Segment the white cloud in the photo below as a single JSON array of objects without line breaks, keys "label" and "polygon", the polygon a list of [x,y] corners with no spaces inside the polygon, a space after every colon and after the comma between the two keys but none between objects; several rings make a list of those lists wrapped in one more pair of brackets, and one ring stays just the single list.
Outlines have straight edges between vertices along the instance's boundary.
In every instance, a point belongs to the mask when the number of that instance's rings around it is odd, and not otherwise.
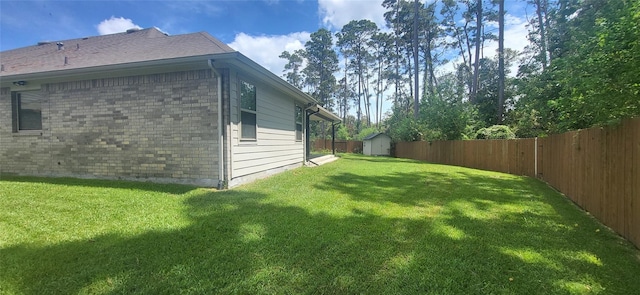
[{"label": "white cloud", "polygon": [[100,35],[119,33],[124,32],[129,29],[135,28],[140,29],[143,28],[133,23],[131,19],[120,17],[117,18],[111,15],[111,18],[107,20],[104,20],[98,24],[97,29]]},{"label": "white cloud", "polygon": [[259,36],[253,36],[243,33],[237,34],[233,42],[229,43],[229,46],[245,55],[280,77],[282,75],[286,60],[279,58],[279,55],[286,50],[290,52],[303,48],[305,43],[310,39],[310,33],[306,32],[295,32],[287,35]]},{"label": "white cloud", "polygon": [[318,0],[319,10],[319,14],[322,19],[323,24],[333,30],[339,30],[346,24],[353,20],[367,19],[376,23],[379,28],[386,28],[384,17],[385,8],[381,6],[382,1],[372,0]]}]

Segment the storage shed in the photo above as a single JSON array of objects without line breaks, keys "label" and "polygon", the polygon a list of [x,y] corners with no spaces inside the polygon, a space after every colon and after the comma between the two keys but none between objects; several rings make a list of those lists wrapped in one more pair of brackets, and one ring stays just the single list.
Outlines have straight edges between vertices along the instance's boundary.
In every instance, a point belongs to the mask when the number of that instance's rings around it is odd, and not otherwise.
[{"label": "storage shed", "polygon": [[387,135],[383,133],[375,133],[368,136],[363,139],[363,152],[365,155],[382,156],[389,156],[391,147],[391,138]]}]

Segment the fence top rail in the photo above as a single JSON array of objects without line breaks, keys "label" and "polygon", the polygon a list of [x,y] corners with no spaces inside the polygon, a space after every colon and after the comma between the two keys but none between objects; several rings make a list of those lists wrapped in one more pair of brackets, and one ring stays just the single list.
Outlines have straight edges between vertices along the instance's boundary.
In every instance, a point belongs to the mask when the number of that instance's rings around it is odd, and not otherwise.
[{"label": "fence top rail", "polygon": [[430,143],[451,142],[486,142],[507,141],[527,141],[531,140],[532,141],[536,139],[538,137],[532,137],[530,138],[526,138],[504,139],[478,139],[456,140],[430,140],[410,141],[406,141],[396,142],[396,144],[400,144],[421,143]]}]

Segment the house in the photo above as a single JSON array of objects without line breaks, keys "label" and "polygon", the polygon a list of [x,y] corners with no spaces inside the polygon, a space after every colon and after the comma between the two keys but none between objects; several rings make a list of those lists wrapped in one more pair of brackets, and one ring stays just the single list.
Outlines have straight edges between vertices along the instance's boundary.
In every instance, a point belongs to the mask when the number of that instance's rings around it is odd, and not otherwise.
[{"label": "house", "polygon": [[301,166],[309,159],[308,124],[309,120],[325,120],[335,125],[341,118],[318,105],[317,101],[235,50],[205,32],[170,36],[153,27],[115,34],[52,42],[44,42],[0,53],[0,174],[136,180],[188,184],[220,188],[231,187],[279,172]]},{"label": "house", "polygon": [[375,133],[363,138],[363,154],[367,155],[382,156],[389,156],[391,148],[391,138],[387,135],[383,133]]}]

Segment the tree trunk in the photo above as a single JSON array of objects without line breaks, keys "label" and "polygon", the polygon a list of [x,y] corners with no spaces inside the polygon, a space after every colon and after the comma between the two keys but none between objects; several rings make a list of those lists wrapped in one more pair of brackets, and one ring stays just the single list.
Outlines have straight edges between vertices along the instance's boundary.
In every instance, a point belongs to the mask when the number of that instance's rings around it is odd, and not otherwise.
[{"label": "tree trunk", "polygon": [[414,108],[413,106],[414,117],[416,121],[419,119],[419,74],[419,70],[418,63],[419,65],[418,56],[418,20],[419,0],[414,0],[414,11],[413,34],[413,48],[414,70]]},{"label": "tree trunk", "polygon": [[[461,34],[460,35],[457,26],[456,28],[456,32],[458,40],[459,50],[460,48],[460,54],[463,60],[463,62],[466,66],[468,64],[467,62],[467,58],[463,48],[463,40]],[[469,50],[470,52],[470,49]]]},{"label": "tree trunk", "polygon": [[378,89],[376,95],[376,127],[379,127],[380,119],[381,121],[382,98],[382,91],[383,93],[382,84],[383,86],[382,79],[382,71],[383,63],[382,58],[380,53],[378,53],[379,60],[378,61]]},{"label": "tree trunk", "polygon": [[[432,37],[433,39],[431,32],[428,32],[426,47],[427,60],[428,60],[427,64],[427,68],[429,76],[429,81],[428,79],[430,94],[435,95],[436,78],[435,75],[434,64],[431,45]],[[432,17],[434,17],[433,14]],[[428,29],[431,30],[431,28]]]},{"label": "tree trunk", "polygon": [[480,53],[482,36],[482,0],[478,0],[476,10],[476,25],[475,48],[475,56],[474,63],[472,91],[471,102],[475,102],[477,94],[479,82],[479,65]]},{"label": "tree trunk", "polygon": [[535,0],[536,8],[536,12],[538,21],[540,38],[540,52],[542,59],[542,69],[545,70],[547,65],[547,51],[548,53],[546,40],[545,27],[546,25],[543,18],[543,10],[545,10],[545,18],[546,16],[546,5],[541,2],[547,0]]},{"label": "tree trunk", "polygon": [[423,61],[423,68],[422,87],[422,91],[423,95],[427,95],[429,92],[429,80],[428,82],[429,76],[429,54],[427,50],[425,45],[423,51],[424,56]]},{"label": "tree trunk", "polygon": [[367,128],[371,126],[371,119],[370,104],[369,85],[369,79],[368,75],[363,75],[362,77],[361,75],[362,83],[363,95],[365,115],[367,119],[366,124]]},{"label": "tree trunk", "polygon": [[549,9],[549,0],[543,0],[544,6],[544,17],[545,39],[545,44],[546,50],[545,54],[548,58],[547,60],[547,64],[550,65],[552,60],[552,53],[550,49],[549,31],[548,33],[548,31],[550,27],[550,20],[548,15]]},{"label": "tree trunk", "polygon": [[358,105],[357,110],[357,126],[356,131],[359,133],[361,130],[361,125],[362,109],[361,105],[362,95],[362,86],[361,81],[362,79],[361,74],[361,70],[359,58],[358,56],[358,82],[357,80],[358,86],[357,101]]},{"label": "tree trunk", "polygon": [[348,70],[347,72],[348,66],[348,62],[346,56],[345,59],[345,74],[344,81],[345,88],[343,104],[344,111],[343,116],[343,121],[346,125],[347,112],[348,108],[348,98],[349,94],[348,77]]},{"label": "tree trunk", "polygon": [[[398,29],[399,25],[396,22],[395,36],[395,40],[394,40],[396,55],[394,58],[395,62],[395,75],[396,73],[395,82],[395,89],[394,104],[394,108],[398,107],[399,92],[400,86],[400,46],[399,42],[400,38],[400,33]],[[394,9],[395,9],[396,20],[398,19],[397,14],[398,16],[398,12],[400,1],[397,1]]]},{"label": "tree trunk", "polygon": [[473,74],[473,62],[471,48],[472,48],[471,43],[470,36],[469,38],[468,22],[465,22],[464,30],[467,48],[468,60],[468,64],[464,65],[467,67],[466,73],[468,78],[465,78],[465,84],[467,85],[469,93],[469,99],[471,99],[473,92],[473,84],[472,80]]},{"label": "tree trunk", "polygon": [[396,39],[396,55],[394,59],[395,59],[395,89],[394,104],[394,108],[398,107],[399,92],[400,86],[400,53],[399,55],[400,49]]},{"label": "tree trunk", "polygon": [[498,50],[499,58],[499,83],[498,104],[497,123],[501,124],[503,120],[504,104],[505,99],[504,96],[505,85],[504,50],[504,15],[505,13],[504,8],[505,0],[499,0],[499,21],[498,19],[499,27],[499,46]]},{"label": "tree trunk", "polygon": [[[411,110],[411,98],[413,98],[415,89],[414,86],[414,72],[413,68],[412,59],[411,58],[407,58],[406,60],[407,64],[407,73],[409,77],[408,81],[409,85],[409,98],[407,98],[406,104],[406,110],[408,114]],[[406,53],[408,57],[410,54],[414,54],[412,52],[413,48],[406,47]]]}]

